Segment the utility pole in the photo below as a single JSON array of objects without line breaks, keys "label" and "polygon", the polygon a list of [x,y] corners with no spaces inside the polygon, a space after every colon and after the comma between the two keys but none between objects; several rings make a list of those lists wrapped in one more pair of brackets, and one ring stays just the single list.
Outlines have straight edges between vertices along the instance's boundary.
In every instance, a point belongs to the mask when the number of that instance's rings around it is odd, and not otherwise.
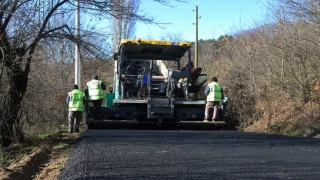
[{"label": "utility pole", "polygon": [[79,88],[79,90],[81,89],[80,72],[80,50],[79,46],[80,34],[80,9],[79,0],[76,0],[76,7],[75,26],[75,36],[76,40],[75,47],[75,84],[77,84]]},{"label": "utility pole", "polygon": [[196,17],[195,22],[196,20],[195,29],[196,27],[195,32],[195,56],[194,60],[195,59],[194,61],[195,65],[194,63],[195,68],[198,68],[198,6],[196,6],[195,13],[196,11],[195,15],[196,13],[195,19]]}]

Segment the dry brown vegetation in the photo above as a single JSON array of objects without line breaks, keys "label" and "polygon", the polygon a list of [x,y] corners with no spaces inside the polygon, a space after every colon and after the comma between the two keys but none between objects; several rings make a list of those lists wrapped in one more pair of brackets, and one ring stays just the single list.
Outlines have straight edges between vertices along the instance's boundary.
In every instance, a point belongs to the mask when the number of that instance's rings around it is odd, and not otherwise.
[{"label": "dry brown vegetation", "polygon": [[313,136],[318,134],[320,130],[320,125],[319,88],[315,87],[320,80],[319,46],[320,40],[318,35],[319,33],[320,22],[317,15],[320,9],[318,1],[279,0],[275,3],[271,4],[270,9],[273,13],[271,21],[258,26],[253,29],[240,32],[232,38],[226,38],[222,37],[223,48],[219,50],[219,56],[215,58],[202,54],[202,59],[206,60],[205,64],[215,64],[206,71],[219,77],[220,81],[228,90],[228,95],[230,99],[230,108],[229,115],[239,121],[239,128],[244,130],[294,135]]}]

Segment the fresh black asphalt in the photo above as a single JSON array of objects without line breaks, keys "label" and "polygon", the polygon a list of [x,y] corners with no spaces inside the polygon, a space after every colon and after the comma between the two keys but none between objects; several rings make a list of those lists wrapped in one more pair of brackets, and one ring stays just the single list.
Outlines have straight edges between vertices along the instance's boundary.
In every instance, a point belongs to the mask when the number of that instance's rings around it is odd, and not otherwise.
[{"label": "fresh black asphalt", "polygon": [[320,179],[320,140],[311,138],[293,137],[231,131],[199,131],[177,130],[87,130],[81,137],[74,151],[62,170],[59,180],[76,179],[80,180],[89,179],[190,179],[293,179]]}]

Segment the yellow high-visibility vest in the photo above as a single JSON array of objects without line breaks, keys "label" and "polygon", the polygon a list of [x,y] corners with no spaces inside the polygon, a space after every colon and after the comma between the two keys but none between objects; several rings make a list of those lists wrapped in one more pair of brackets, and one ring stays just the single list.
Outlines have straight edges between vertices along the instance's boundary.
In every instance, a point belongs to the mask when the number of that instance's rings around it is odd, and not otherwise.
[{"label": "yellow high-visibility vest", "polygon": [[84,108],[83,99],[85,95],[84,94],[84,93],[77,89],[74,89],[74,90],[68,93],[70,99],[69,100],[69,111],[80,111],[82,112]]},{"label": "yellow high-visibility vest", "polygon": [[89,95],[88,99],[91,100],[96,100],[103,99],[104,97],[104,92],[101,87],[101,83],[103,83],[99,80],[96,80],[94,79],[92,80],[87,83],[88,91],[88,97]]},{"label": "yellow high-visibility vest", "polygon": [[222,85],[218,84],[220,83],[214,82],[210,82],[212,83],[208,84],[209,88],[209,94],[207,96],[207,101],[216,101],[221,102],[222,100]]}]

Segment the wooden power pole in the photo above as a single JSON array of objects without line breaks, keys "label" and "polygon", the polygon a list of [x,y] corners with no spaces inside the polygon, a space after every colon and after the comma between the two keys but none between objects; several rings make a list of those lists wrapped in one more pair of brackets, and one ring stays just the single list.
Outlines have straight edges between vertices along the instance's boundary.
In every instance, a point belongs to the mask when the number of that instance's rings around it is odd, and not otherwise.
[{"label": "wooden power pole", "polygon": [[195,28],[195,53],[194,64],[195,68],[198,68],[198,6],[196,6],[195,13],[196,11],[195,15],[196,13],[195,22],[196,20],[195,24],[196,22],[195,26],[196,30]]},{"label": "wooden power pole", "polygon": [[80,91],[81,87],[81,80],[80,75],[81,77],[80,66],[80,50],[79,46],[80,32],[80,7],[79,0],[77,0],[76,3],[76,7],[75,24],[76,27],[75,32],[76,41],[75,46],[75,84],[77,84]]}]

